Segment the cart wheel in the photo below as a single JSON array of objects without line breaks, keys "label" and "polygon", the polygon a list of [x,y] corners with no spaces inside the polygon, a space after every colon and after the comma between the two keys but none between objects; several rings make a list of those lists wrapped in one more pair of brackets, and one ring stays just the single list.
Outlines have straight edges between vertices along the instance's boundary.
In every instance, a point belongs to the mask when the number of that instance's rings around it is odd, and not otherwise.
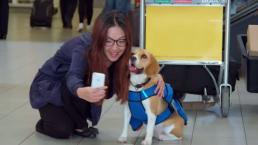
[{"label": "cart wheel", "polygon": [[222,117],[227,117],[229,112],[230,104],[230,88],[228,87],[222,87],[221,90],[221,111]]}]

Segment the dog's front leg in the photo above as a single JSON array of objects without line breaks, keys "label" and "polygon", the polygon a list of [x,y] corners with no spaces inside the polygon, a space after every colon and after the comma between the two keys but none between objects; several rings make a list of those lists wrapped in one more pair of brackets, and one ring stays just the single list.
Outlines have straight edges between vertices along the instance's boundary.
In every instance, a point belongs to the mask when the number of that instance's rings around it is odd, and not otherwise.
[{"label": "dog's front leg", "polygon": [[152,143],[152,141],[154,130],[156,119],[156,115],[153,113],[152,112],[150,107],[151,105],[150,106],[150,101],[147,99],[143,101],[143,104],[147,115],[147,119],[146,134],[145,138],[142,142],[142,145],[151,145]]},{"label": "dog's front leg", "polygon": [[127,142],[128,131],[128,127],[131,116],[131,114],[129,110],[128,103],[125,103],[124,106],[124,116],[123,129],[121,134],[119,138],[118,139],[119,142],[123,143]]}]

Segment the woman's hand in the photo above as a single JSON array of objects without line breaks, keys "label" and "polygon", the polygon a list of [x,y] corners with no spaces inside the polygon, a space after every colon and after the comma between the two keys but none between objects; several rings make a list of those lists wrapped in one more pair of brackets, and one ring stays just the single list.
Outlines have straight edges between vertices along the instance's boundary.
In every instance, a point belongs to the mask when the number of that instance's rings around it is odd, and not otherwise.
[{"label": "woman's hand", "polygon": [[155,93],[156,93],[158,97],[163,97],[164,93],[164,89],[165,85],[164,81],[162,77],[160,77],[157,83],[157,88],[156,86]]},{"label": "woman's hand", "polygon": [[78,97],[92,103],[95,103],[100,101],[105,98],[106,94],[106,92],[107,86],[102,86],[104,87],[99,87],[95,88],[91,87],[82,87],[77,89],[77,93]]}]

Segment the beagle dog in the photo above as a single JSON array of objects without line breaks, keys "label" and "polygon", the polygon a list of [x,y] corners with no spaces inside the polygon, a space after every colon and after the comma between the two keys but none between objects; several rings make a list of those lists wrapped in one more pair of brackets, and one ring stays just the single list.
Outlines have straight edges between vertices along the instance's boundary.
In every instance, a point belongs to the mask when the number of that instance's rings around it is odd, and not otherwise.
[{"label": "beagle dog", "polygon": [[165,84],[164,92],[164,96],[161,98],[156,95],[154,90],[156,89],[157,83],[162,77],[159,73],[160,68],[158,63],[152,54],[146,51],[145,49],[137,48],[132,53],[129,64],[130,74],[130,84],[129,89],[128,102],[124,104],[124,116],[123,129],[118,141],[122,143],[127,142],[128,130],[128,125],[130,124],[133,130],[137,130],[141,128],[146,123],[146,133],[145,138],[142,142],[142,145],[152,145],[152,138],[154,137],[160,140],[181,140],[183,136],[183,130],[185,125],[187,121],[187,117],[181,105],[177,100],[173,98],[173,89],[169,84]]}]

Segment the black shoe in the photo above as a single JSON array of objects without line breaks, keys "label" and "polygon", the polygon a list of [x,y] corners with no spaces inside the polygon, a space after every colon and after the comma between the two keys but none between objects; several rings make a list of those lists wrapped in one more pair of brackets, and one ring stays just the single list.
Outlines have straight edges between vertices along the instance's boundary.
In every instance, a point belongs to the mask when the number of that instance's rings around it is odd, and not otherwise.
[{"label": "black shoe", "polygon": [[36,126],[36,131],[40,133],[43,133],[43,122],[41,118],[37,123]]},{"label": "black shoe", "polygon": [[70,29],[72,29],[72,24],[71,20],[65,19],[63,22],[63,28]]},{"label": "black shoe", "polygon": [[0,37],[1,40],[6,40],[6,35],[5,34],[1,34]]},{"label": "black shoe", "polygon": [[82,137],[91,138],[96,138],[96,137],[99,132],[97,128],[89,127],[91,128],[85,128],[81,130],[83,131],[78,131],[76,130],[75,129],[74,134]]},{"label": "black shoe", "polygon": [[98,133],[99,135],[99,133],[98,129],[93,127],[89,127],[89,130],[97,135]]}]

